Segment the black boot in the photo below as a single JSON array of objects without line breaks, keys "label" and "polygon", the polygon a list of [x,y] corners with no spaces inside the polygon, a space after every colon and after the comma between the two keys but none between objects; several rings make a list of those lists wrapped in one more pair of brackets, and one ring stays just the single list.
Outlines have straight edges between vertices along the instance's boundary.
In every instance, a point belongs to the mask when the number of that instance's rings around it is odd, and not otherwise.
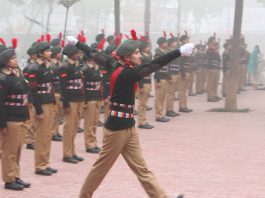
[{"label": "black boot", "polygon": [[27,149],[34,150],[35,149],[34,144],[27,144],[26,147]]},{"label": "black boot", "polygon": [[24,188],[24,186],[20,185],[22,184],[19,184],[15,181],[11,182],[7,182],[5,183],[5,187],[4,188],[6,189],[18,191],[22,191]]},{"label": "black boot", "polygon": [[26,182],[25,182],[19,178],[16,178],[16,183],[20,184],[21,185],[25,188],[28,188],[32,185],[30,183]]}]

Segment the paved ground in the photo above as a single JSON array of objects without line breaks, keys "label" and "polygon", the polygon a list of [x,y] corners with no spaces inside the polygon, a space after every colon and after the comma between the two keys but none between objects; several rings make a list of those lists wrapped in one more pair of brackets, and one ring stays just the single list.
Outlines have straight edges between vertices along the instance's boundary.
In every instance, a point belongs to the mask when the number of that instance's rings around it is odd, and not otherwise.
[{"label": "paved ground", "polygon": [[[205,95],[189,98],[190,107],[194,109],[194,113],[182,115],[165,124],[154,123],[153,112],[147,112],[150,123],[155,124],[155,130],[141,130],[140,135],[144,155],[149,166],[157,176],[161,185],[171,198],[175,197],[180,193],[184,193],[186,198],[265,198],[265,107],[265,91],[256,91],[250,90],[239,95],[239,108],[251,108],[251,113],[210,113],[205,111],[212,108],[223,106],[223,101],[216,103],[206,103]],[[23,179],[32,182],[32,187],[22,192],[13,192],[5,190],[0,186],[0,198],[77,198],[82,184],[92,164],[98,156],[85,153],[82,134],[78,134],[76,142],[78,154],[85,157],[85,161],[76,165],[67,164],[62,162],[62,143],[53,142],[51,160],[52,166],[59,169],[59,173],[51,177],[36,176],[33,172],[33,152],[29,150],[23,150],[23,156],[21,162]],[[94,198],[143,198],[147,197],[135,176],[131,172],[122,158],[120,157],[95,194]],[[102,128],[98,129],[99,142],[102,138]],[[153,99],[149,104],[153,107]]]}]

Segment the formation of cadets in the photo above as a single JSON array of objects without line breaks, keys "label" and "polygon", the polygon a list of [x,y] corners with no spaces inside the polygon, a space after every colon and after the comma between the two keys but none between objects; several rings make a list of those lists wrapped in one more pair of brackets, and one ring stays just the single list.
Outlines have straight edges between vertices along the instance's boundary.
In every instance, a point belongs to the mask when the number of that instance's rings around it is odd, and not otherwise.
[{"label": "formation of cadets", "polygon": [[[138,114],[138,127],[144,129],[151,129],[155,127],[148,122],[145,111],[153,109],[147,106],[153,87],[155,92],[154,101],[154,115],[157,122],[169,122],[171,117],[175,117],[181,115],[177,112],[188,113],[192,112],[188,104],[188,97],[206,93],[208,102],[217,102],[222,99],[218,94],[218,87],[222,69],[223,77],[222,96],[226,95],[227,76],[230,66],[231,39],[227,39],[224,45],[224,53],[220,55],[220,42],[215,36],[211,36],[207,42],[197,44],[191,56],[182,56],[173,60],[157,70],[151,76],[152,70],[134,86],[138,88],[135,95],[138,100],[137,105],[137,112],[121,114],[114,109],[122,105],[109,100],[114,90],[110,90],[113,69],[100,64],[101,60],[95,56],[88,55],[87,50],[94,54],[101,53],[120,59],[116,52],[122,41],[122,34],[107,36],[103,33],[96,36],[95,42],[89,48],[86,44],[86,38],[81,30],[76,45],[69,44],[65,45],[61,34],[52,40],[51,35],[43,36],[28,49],[27,53],[29,57],[27,64],[21,71],[18,66],[15,49],[17,45],[17,39],[12,40],[13,46],[8,48],[1,38],[0,51],[0,143],[2,167],[2,175],[6,189],[19,190],[30,187],[30,183],[23,181],[20,177],[20,169],[19,162],[24,142],[27,148],[35,151],[35,174],[46,176],[50,176],[57,173],[57,169],[53,168],[50,162],[51,141],[62,141],[63,150],[62,157],[63,162],[76,164],[84,160],[76,151],[75,139],[78,132],[82,131],[79,126],[83,118],[85,150],[90,153],[100,153],[101,149],[98,145],[96,133],[101,111],[104,111],[104,120],[106,128],[113,130],[119,130],[107,120],[109,116],[124,118],[128,117],[132,118],[134,114]],[[136,42],[142,57],[142,64],[148,64],[155,58],[163,58],[166,53],[174,52],[178,48],[190,42],[190,37],[187,33],[175,36],[171,33],[168,39],[166,33],[157,40],[157,46],[153,55],[150,34],[136,38],[135,32],[131,30],[132,38]],[[249,55],[242,37],[240,56],[240,78],[238,82],[238,91],[244,91],[247,64]],[[62,135],[59,131],[59,124],[63,124]],[[127,104],[126,108],[134,108]],[[104,48],[107,41],[108,45]],[[123,51],[118,53],[122,55]]]}]

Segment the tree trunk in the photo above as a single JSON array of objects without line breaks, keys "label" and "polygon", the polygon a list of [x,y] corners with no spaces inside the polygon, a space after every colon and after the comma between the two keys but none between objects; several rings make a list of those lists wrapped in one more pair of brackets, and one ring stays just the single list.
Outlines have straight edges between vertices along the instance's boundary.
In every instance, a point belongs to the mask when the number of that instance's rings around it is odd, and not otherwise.
[{"label": "tree trunk", "polygon": [[49,11],[48,12],[46,24],[46,34],[49,33],[50,29],[49,27],[50,25],[50,18],[53,11],[53,0],[48,0],[47,3],[48,3],[48,7]]},{"label": "tree trunk", "polygon": [[114,0],[114,7],[115,23],[115,31],[116,35],[120,35],[120,0]]},{"label": "tree trunk", "polygon": [[178,10],[177,14],[178,12],[177,21],[177,33],[181,32],[180,31],[180,27],[181,17],[181,0],[178,0]]},{"label": "tree trunk", "polygon": [[228,81],[228,85],[226,91],[225,106],[225,110],[228,111],[236,111],[237,109],[237,98],[238,84],[238,80],[239,76],[238,75],[239,57],[240,37],[242,21],[243,11],[243,4],[244,4],[243,0],[236,0],[235,13],[234,23],[233,38],[232,42],[231,59],[231,67],[229,70]]},{"label": "tree trunk", "polygon": [[151,15],[151,9],[150,11],[151,7],[151,1],[149,0],[145,0],[145,8],[144,23],[144,32],[147,33],[145,32],[150,32],[150,27],[151,19],[150,21]]}]

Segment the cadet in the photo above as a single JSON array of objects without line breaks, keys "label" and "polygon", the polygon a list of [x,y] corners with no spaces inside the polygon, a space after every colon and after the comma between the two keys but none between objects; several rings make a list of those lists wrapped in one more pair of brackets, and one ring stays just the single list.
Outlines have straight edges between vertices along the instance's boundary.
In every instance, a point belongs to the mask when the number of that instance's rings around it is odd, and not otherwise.
[{"label": "cadet", "polygon": [[[167,81],[169,77],[167,67],[161,67],[160,69],[156,71],[154,76],[155,82],[155,117],[157,122],[166,122],[170,121],[170,119],[165,117],[163,112],[164,108],[165,101],[167,90]],[[154,58],[157,58],[166,54],[168,45],[167,40],[165,37],[161,37],[157,40],[157,44],[160,46],[155,50],[155,53]]]},{"label": "cadet", "polygon": [[[150,76],[146,76],[141,80],[139,81],[138,86],[139,90],[138,88],[138,123],[139,123],[138,127],[144,129],[150,129],[154,128],[154,126],[149,124],[146,120],[146,109],[150,92],[151,92],[151,86],[152,88],[151,82],[151,78]],[[141,40],[139,45],[139,49],[141,54],[142,64],[146,64],[152,61],[151,47],[151,43],[146,40],[146,38],[143,39],[145,40]]]},{"label": "cadet", "polygon": [[61,94],[64,111],[64,120],[65,122],[63,132],[63,161],[69,163],[73,163],[75,164],[79,162],[84,160],[83,158],[78,156],[75,151],[75,143],[74,143],[77,131],[78,131],[80,120],[81,120],[83,104],[84,104],[83,83],[81,68],[78,62],[80,58],[79,54],[79,50],[76,46],[66,45],[62,53],[68,57],[65,61],[64,60],[59,70]]},{"label": "cadet", "polygon": [[50,45],[46,42],[42,42],[36,45],[36,51],[38,55],[36,62],[30,65],[28,71],[28,78],[29,82],[30,92],[35,109],[36,113],[36,128],[35,151],[35,174],[46,176],[50,176],[54,173],[58,173],[56,169],[50,167],[50,161],[51,140],[52,136],[51,129],[52,131],[51,124],[53,120],[55,104],[54,90],[52,84],[53,79],[53,75],[48,67],[48,62],[51,58],[51,52]]},{"label": "cadet", "polygon": [[20,177],[20,162],[21,152],[25,139],[25,130],[23,130],[22,124],[29,118],[28,116],[29,114],[27,104],[28,106],[28,87],[23,76],[21,76],[18,68],[16,56],[14,49],[6,49],[0,53],[0,121],[0,134],[3,139],[2,165],[2,176],[5,183],[5,189],[16,190],[22,190],[31,186],[31,184],[23,181]]},{"label": "cadet", "polygon": [[[184,46],[158,58],[147,64],[141,64],[141,57],[140,52],[136,45],[135,41],[129,40],[120,45],[117,51],[117,55],[120,57],[119,66],[114,69],[111,78],[110,93],[111,91],[111,112],[109,118],[105,123],[103,147],[99,157],[94,164],[81,190],[79,198],[91,198],[93,194],[109,171],[120,154],[122,155],[141,183],[149,197],[164,198],[168,196],[165,193],[160,187],[154,175],[147,167],[143,157],[139,141],[139,136],[135,128],[135,121],[133,116],[135,97],[136,83],[140,80],[154,72],[181,55],[190,55],[194,46],[190,44]],[[91,51],[89,47],[79,42],[76,38],[69,36],[67,39],[81,49],[89,56]],[[106,63],[100,63],[105,66],[112,61],[111,60],[99,53],[94,56],[95,60]]]}]

